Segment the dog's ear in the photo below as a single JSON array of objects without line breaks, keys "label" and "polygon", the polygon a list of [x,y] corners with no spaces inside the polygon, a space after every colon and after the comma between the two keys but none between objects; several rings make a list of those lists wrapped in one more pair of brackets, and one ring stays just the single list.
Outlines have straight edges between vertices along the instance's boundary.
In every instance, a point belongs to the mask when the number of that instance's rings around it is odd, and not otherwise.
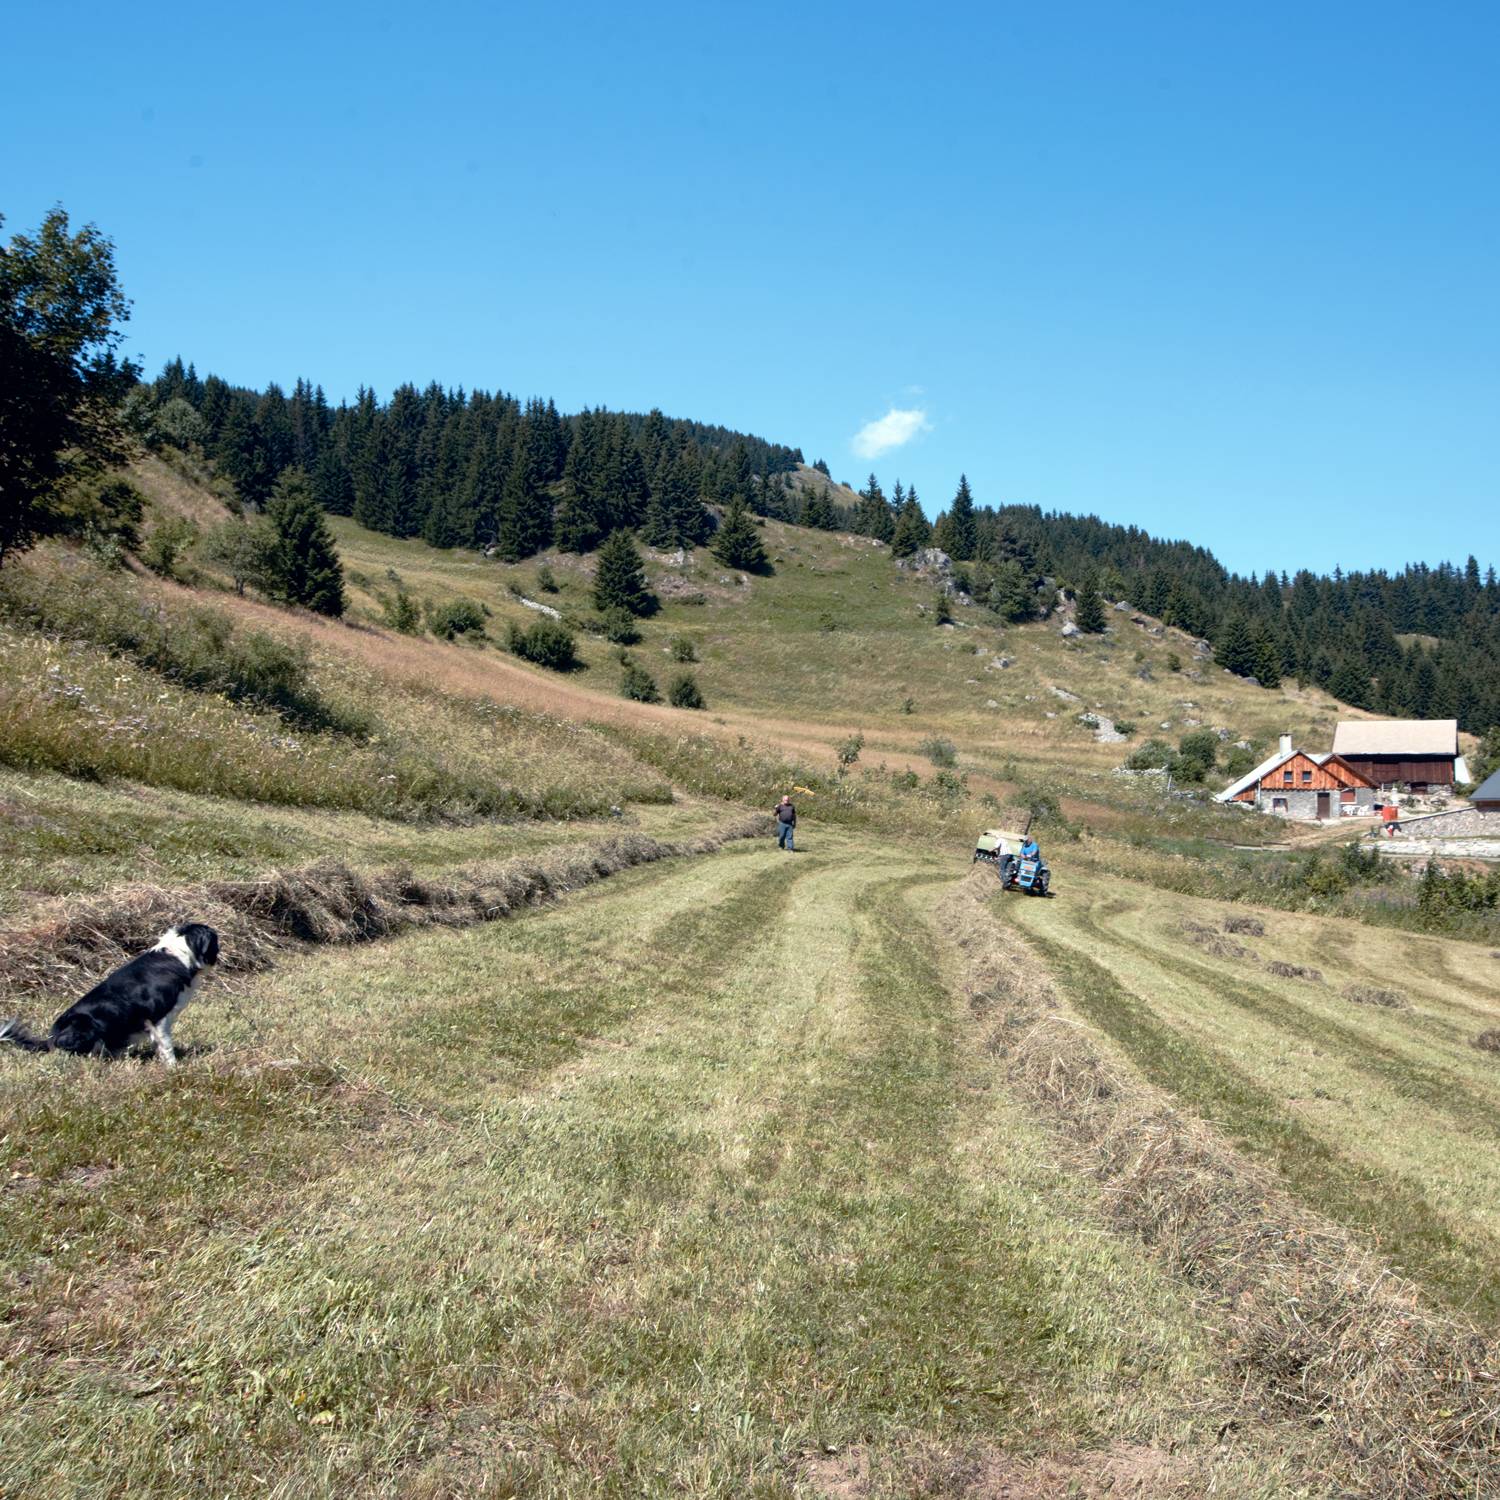
[{"label": "dog's ear", "polygon": [[219,940],[215,929],[203,924],[193,923],[180,928],[180,932],[200,966],[211,966],[217,964],[219,952]]}]

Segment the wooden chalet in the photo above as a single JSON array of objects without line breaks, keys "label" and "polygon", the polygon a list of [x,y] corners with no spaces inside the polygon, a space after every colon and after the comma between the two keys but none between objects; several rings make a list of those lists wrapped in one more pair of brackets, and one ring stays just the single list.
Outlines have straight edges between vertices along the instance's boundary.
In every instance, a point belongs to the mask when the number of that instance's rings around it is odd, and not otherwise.
[{"label": "wooden chalet", "polygon": [[1350,815],[1367,815],[1374,812],[1375,784],[1333,752],[1312,754],[1293,747],[1290,736],[1282,736],[1277,753],[1216,796],[1216,802],[1249,804],[1266,813],[1296,820],[1320,821]]},{"label": "wooden chalet", "polygon": [[1460,776],[1457,720],[1390,720],[1340,721],[1336,728],[1332,751],[1376,787],[1421,793],[1441,789],[1451,789]]}]

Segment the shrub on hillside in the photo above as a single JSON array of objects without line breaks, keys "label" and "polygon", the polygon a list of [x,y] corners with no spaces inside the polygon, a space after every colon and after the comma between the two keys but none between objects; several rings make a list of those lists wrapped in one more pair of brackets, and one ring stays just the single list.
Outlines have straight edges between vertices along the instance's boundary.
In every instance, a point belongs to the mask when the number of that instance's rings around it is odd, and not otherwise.
[{"label": "shrub on hillside", "polygon": [[543,592],[556,594],[560,590],[555,576],[550,566],[544,564],[539,567],[537,574],[537,586]]},{"label": "shrub on hillside", "polygon": [[673,660],[680,663],[695,663],[698,659],[693,641],[685,636],[677,636],[672,641],[670,651]]},{"label": "shrub on hillside", "polygon": [[705,701],[693,674],[689,672],[676,674],[669,686],[668,697],[671,704],[675,707],[689,709],[704,709]]},{"label": "shrub on hillside", "polygon": [[864,738],[862,733],[855,733],[844,740],[836,748],[836,756],[841,767],[846,769],[854,765],[859,759],[860,753],[864,745]]},{"label": "shrub on hillside", "polygon": [[619,608],[614,608],[603,613],[599,619],[599,630],[610,644],[625,646],[637,644],[641,639],[641,634],[634,617],[629,611]]},{"label": "shrub on hillside", "polygon": [[1174,759],[1174,752],[1169,744],[1158,738],[1151,738],[1131,752],[1124,762],[1125,768],[1132,771],[1161,770],[1170,768]]},{"label": "shrub on hillside", "polygon": [[512,621],[508,630],[508,648],[513,654],[554,671],[571,671],[579,665],[574,635],[560,623],[544,618],[524,630]]},{"label": "shrub on hillside", "polygon": [[937,767],[954,767],[957,763],[957,751],[952,742],[940,737],[933,737],[922,741],[918,748]]},{"label": "shrub on hillside", "polygon": [[145,513],[146,497],[131,481],[119,475],[96,475],[78,482],[66,489],[50,504],[51,528],[57,534],[80,538],[92,535],[109,538],[126,550],[136,551],[140,544],[140,527]]},{"label": "shrub on hillside", "polygon": [[457,598],[435,606],[429,603],[427,607],[427,623],[433,634],[444,640],[452,641],[461,636],[473,635],[482,637],[485,629],[485,618],[483,608],[475,601],[464,598]]},{"label": "shrub on hillside", "polygon": [[623,661],[620,690],[623,697],[630,700],[648,703],[657,703],[661,701],[661,696],[654,678],[638,663],[627,656]]},{"label": "shrub on hillside", "polygon": [[141,560],[149,569],[160,576],[170,579],[178,578],[180,561],[197,536],[196,528],[186,518],[168,515],[157,522],[140,551]]},{"label": "shrub on hillside", "polygon": [[394,595],[381,597],[383,622],[390,628],[407,635],[420,635],[422,631],[422,612],[416,600],[402,588],[398,588]]}]

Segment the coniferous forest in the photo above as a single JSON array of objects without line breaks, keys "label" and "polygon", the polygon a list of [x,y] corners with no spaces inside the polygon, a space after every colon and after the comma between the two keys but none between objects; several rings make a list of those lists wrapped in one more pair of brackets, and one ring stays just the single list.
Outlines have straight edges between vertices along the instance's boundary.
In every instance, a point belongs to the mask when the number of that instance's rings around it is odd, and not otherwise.
[{"label": "coniferous forest", "polygon": [[1395,716],[1453,717],[1474,733],[1500,722],[1500,587],[1493,567],[1413,564],[1398,571],[1233,575],[1205,547],[1155,538],[1139,528],[1022,505],[978,506],[964,477],[945,511],[929,524],[916,492],[897,481],[889,496],[872,473],[851,506],[825,481],[806,482],[801,451],[728,429],[662,415],[587,410],[564,416],[552,401],[404,384],[383,404],[367,389],[335,409],[319,388],[299,379],[289,397],[275,384],[257,393],[175,361],[126,399],[126,417],[139,433],[159,442],[202,446],[249,506],[264,506],[285,470],[301,469],[322,509],[398,537],[420,537],[435,546],[481,548],[515,561],[551,546],[587,553],[623,529],[659,550],[705,544],[718,526],[710,506],[879,538],[900,559],[927,545],[943,549],[957,564],[954,583],[1001,621],[1017,623],[1049,612],[1058,585],[1124,603],[1211,642],[1219,665],[1271,688],[1287,679],[1315,683],[1355,706]]}]

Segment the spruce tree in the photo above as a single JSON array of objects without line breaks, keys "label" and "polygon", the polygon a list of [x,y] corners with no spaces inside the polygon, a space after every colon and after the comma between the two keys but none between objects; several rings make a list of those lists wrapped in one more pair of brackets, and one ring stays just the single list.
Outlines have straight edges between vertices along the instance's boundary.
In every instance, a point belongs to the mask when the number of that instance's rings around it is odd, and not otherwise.
[{"label": "spruce tree", "polygon": [[635,616],[650,615],[657,607],[657,601],[648,588],[641,558],[629,533],[617,530],[598,550],[593,592],[594,607],[602,614],[618,609]]},{"label": "spruce tree", "polygon": [[1255,639],[1245,618],[1237,614],[1228,619],[1218,634],[1214,655],[1215,662],[1237,676],[1248,677],[1257,675],[1258,657]]},{"label": "spruce tree", "polygon": [[838,530],[839,520],[838,512],[829,499],[826,489],[819,487],[809,493],[803,507],[801,524],[806,527],[829,531]]},{"label": "spruce tree", "polygon": [[947,549],[956,561],[971,561],[976,557],[977,533],[972,496],[966,477],[961,475],[959,486],[948,515],[952,533],[952,547]]},{"label": "spruce tree", "polygon": [[514,562],[535,554],[550,544],[552,537],[552,500],[544,487],[543,468],[538,448],[538,432],[524,422],[500,502],[497,544],[500,555],[505,561]]},{"label": "spruce tree", "polygon": [[712,545],[713,555],[727,567],[751,573],[769,572],[769,562],[756,525],[743,500],[737,495],[731,503]]},{"label": "spruce tree", "polygon": [[907,557],[928,544],[931,529],[921,509],[914,491],[907,494],[896,521],[891,541],[892,554],[896,557]]},{"label": "spruce tree", "polygon": [[1077,592],[1075,622],[1080,632],[1087,634],[1099,634],[1105,630],[1105,615],[1093,573],[1087,576]]},{"label": "spruce tree", "polygon": [[332,617],[342,616],[345,606],[342,568],[331,532],[313,497],[305,473],[296,468],[286,470],[277,483],[267,510],[275,536],[267,570],[269,584],[277,597]]}]

